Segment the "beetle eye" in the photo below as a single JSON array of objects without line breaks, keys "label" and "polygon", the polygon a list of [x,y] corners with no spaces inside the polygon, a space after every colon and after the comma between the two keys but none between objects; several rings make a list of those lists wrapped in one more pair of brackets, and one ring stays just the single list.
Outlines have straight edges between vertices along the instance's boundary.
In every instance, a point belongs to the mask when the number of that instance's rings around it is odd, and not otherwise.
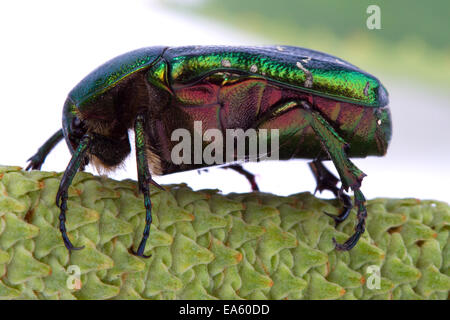
[{"label": "beetle eye", "polygon": [[73,117],[73,126],[75,127],[79,127],[81,123],[81,120],[79,118],[75,117],[74,119]]},{"label": "beetle eye", "polygon": [[81,121],[78,117],[74,117],[72,120],[70,128],[71,129],[71,133],[74,137],[81,138],[86,132],[86,127],[83,121]]}]

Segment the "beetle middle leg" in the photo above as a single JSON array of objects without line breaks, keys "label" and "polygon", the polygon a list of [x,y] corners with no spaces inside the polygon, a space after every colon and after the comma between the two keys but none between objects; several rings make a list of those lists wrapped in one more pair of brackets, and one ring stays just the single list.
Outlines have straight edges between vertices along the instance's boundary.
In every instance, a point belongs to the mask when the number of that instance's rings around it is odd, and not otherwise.
[{"label": "beetle middle leg", "polygon": [[38,150],[32,157],[28,159],[29,163],[25,170],[40,170],[42,165],[44,162],[47,156],[51,151],[63,138],[64,137],[62,128],[60,129],[49,138]]},{"label": "beetle middle leg", "polygon": [[144,252],[147,240],[149,238],[150,228],[152,221],[151,210],[152,206],[150,196],[150,192],[149,183],[155,184],[152,179],[148,166],[147,153],[144,128],[145,128],[145,117],[140,113],[136,118],[134,126],[135,134],[136,157],[137,163],[138,179],[139,189],[144,195],[144,203],[146,210],[146,222],[142,238],[137,251],[131,250],[132,254],[146,258],[151,257],[144,255]]},{"label": "beetle middle leg", "polygon": [[252,191],[259,191],[259,188],[256,182],[255,175],[250,172],[246,170],[245,170],[241,164],[233,164],[229,165],[221,167],[223,169],[230,169],[235,171],[243,175],[247,179],[251,186]]},{"label": "beetle middle leg", "polygon": [[338,188],[337,184],[340,180],[332,174],[323,164],[320,160],[316,160],[308,163],[317,183],[317,186],[315,192],[319,191],[328,190],[332,192],[339,200],[343,202],[344,206],[341,212],[337,215],[332,214],[325,212],[324,213],[334,219],[336,227],[340,223],[344,221],[349,215],[353,206],[351,199],[346,193],[345,195],[343,188]]}]

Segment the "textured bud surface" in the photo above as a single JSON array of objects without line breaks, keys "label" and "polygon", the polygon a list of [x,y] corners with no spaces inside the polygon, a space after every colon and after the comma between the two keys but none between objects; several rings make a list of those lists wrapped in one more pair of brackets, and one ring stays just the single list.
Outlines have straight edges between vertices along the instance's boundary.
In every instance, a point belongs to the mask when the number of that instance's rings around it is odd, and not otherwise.
[{"label": "textured bud surface", "polygon": [[341,243],[353,232],[355,212],[335,230],[333,220],[321,212],[339,213],[338,201],[317,199],[308,192],[285,197],[261,193],[220,195],[217,190],[193,191],[185,185],[166,185],[167,193],[152,187],[153,221],[145,254],[152,254],[150,259],[139,258],[129,253],[129,247],[139,245],[145,221],[145,207],[135,181],[127,180],[120,182],[82,172],[77,174],[69,191],[67,226],[70,238],[76,246],[86,246],[83,250],[67,253],[58,229],[59,210],[54,203],[61,176],[59,173],[35,171],[25,172],[18,167],[0,167],[0,299],[282,299],[448,299],[450,288],[450,206],[443,202],[412,199],[375,199],[367,202],[368,215],[367,230],[355,248],[349,252],[334,251],[333,236]]}]

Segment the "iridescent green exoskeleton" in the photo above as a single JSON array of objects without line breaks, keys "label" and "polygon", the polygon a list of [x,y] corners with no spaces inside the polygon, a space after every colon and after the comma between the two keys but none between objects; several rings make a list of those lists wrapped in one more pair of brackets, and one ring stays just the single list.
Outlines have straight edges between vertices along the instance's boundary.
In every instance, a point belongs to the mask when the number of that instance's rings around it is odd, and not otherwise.
[{"label": "iridescent green exoskeleton", "polygon": [[[89,163],[101,168],[113,169],[121,164],[130,152],[128,130],[134,129],[139,188],[144,195],[147,218],[142,240],[135,254],[143,257],[151,226],[151,204],[149,184],[154,183],[151,173],[159,175],[207,167],[212,164],[206,161],[182,162],[174,161],[172,152],[178,143],[171,137],[176,130],[183,129],[190,133],[203,136],[210,130],[224,133],[228,130],[235,129],[262,131],[276,129],[279,144],[275,151],[270,149],[267,154],[277,152],[279,161],[297,158],[313,159],[310,166],[317,181],[317,190],[331,190],[343,203],[344,207],[339,215],[333,217],[337,224],[347,218],[353,205],[350,197],[344,192],[353,189],[358,221],[354,233],[344,244],[335,243],[338,250],[348,250],[354,247],[365,228],[366,210],[364,196],[360,189],[364,174],[348,158],[385,155],[391,136],[391,125],[387,91],[377,78],[336,57],[308,49],[286,46],[262,47],[190,46],[186,47],[150,47],[133,51],[110,60],[83,79],[69,94],[64,106],[62,129],[53,135],[30,160],[29,169],[39,169],[52,148],[64,137],[72,154],[72,158],[62,178],[56,201],[60,209],[60,229],[66,246],[69,250],[76,249],[69,240],[65,229],[68,189],[77,171]],[[321,160],[330,160],[335,164],[340,180],[332,174],[322,165]],[[253,176],[237,164],[231,164],[230,168],[246,175],[252,183],[252,189],[257,189]],[[200,148],[205,151],[213,141],[202,141]],[[258,143],[272,140],[270,136],[258,136]],[[230,150],[224,148],[218,151],[229,154]],[[201,123],[200,132],[194,123]]]}]

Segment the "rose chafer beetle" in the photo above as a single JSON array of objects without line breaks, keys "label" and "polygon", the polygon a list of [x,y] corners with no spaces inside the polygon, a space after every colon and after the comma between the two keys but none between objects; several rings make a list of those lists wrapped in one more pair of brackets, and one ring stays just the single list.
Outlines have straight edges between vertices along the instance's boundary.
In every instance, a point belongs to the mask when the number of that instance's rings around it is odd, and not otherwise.
[{"label": "rose chafer beetle", "polygon": [[[354,204],[357,210],[357,223],[354,234],[343,244],[335,243],[337,250],[348,250],[354,247],[365,229],[366,210],[365,199],[360,187],[365,174],[352,163],[348,158],[385,155],[391,136],[391,121],[388,106],[388,93],[378,79],[347,62],[327,54],[303,48],[289,46],[261,47],[189,46],[185,47],[151,47],[139,49],[114,58],[93,71],[70,92],[63,108],[62,129],[55,133],[30,160],[27,170],[40,168],[51,149],[64,137],[72,154],[72,158],[62,178],[55,201],[60,210],[60,230],[66,247],[70,250],[80,249],[72,245],[65,228],[68,189],[77,171],[90,163],[101,169],[113,169],[121,164],[131,151],[127,130],[134,129],[139,189],[143,193],[146,212],[146,222],[142,240],[135,254],[146,257],[144,253],[152,219],[149,184],[154,183],[151,173],[161,175],[205,167],[209,164],[174,163],[171,158],[171,151],[175,144],[170,134],[180,127],[194,132],[194,121],[201,121],[203,130],[216,129],[279,129],[279,160],[286,160],[296,158],[312,159],[310,166],[317,182],[317,191],[330,190],[343,202],[343,208],[339,215],[331,215],[337,224],[347,219],[353,204],[346,192],[350,187],[354,193]],[[331,160],[336,168],[340,179],[336,177],[323,166],[322,160]],[[256,190],[253,177],[238,165],[233,164],[229,167],[245,174]],[[336,186],[341,180],[341,188]]]}]

